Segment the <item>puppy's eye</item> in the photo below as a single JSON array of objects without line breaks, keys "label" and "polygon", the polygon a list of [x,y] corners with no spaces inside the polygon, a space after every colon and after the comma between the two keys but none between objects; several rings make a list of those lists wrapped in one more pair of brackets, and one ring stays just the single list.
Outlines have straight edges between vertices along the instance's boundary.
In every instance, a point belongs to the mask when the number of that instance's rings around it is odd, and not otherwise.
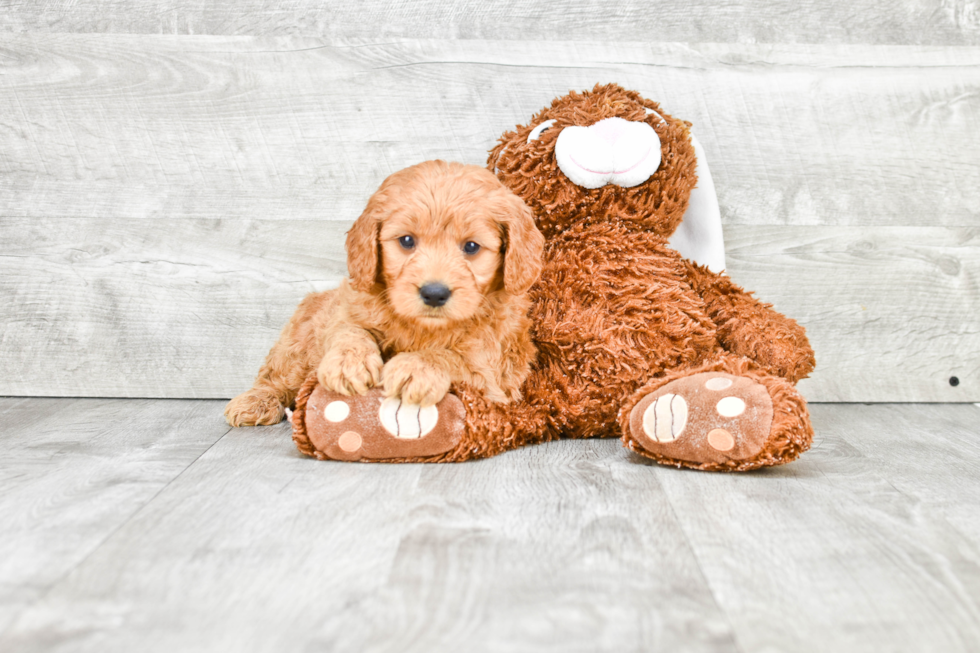
[{"label": "puppy's eye", "polygon": [[413,249],[416,243],[414,237],[408,235],[398,238],[399,243],[404,249],[409,250]]},{"label": "puppy's eye", "polygon": [[472,255],[478,252],[482,248],[478,243],[471,241],[467,241],[463,246],[463,252],[469,255]]},{"label": "puppy's eye", "polygon": [[552,119],[543,122],[534,128],[529,135],[527,140],[528,144],[535,140],[538,140],[542,134],[554,125],[555,121],[556,120]]}]

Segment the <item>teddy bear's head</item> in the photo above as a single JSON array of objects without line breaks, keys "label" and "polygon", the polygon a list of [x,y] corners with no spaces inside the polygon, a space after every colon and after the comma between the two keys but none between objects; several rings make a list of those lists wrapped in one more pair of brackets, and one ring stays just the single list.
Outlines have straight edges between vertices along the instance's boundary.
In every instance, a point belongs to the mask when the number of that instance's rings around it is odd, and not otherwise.
[{"label": "teddy bear's head", "polygon": [[636,224],[640,228],[668,237],[674,232],[684,215],[691,191],[696,182],[696,158],[688,129],[691,124],[670,117],[654,102],[614,84],[596,86],[592,91],[570,93],[553,101],[550,107],[542,110],[526,125],[504,133],[490,154],[488,165],[503,183],[523,199],[533,209],[539,227],[546,236],[557,234],[575,224],[613,219]]}]

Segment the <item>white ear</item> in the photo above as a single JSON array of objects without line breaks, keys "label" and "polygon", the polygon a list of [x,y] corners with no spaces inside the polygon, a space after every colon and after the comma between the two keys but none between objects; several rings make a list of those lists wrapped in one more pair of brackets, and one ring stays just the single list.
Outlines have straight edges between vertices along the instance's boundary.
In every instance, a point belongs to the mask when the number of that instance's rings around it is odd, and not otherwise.
[{"label": "white ear", "polygon": [[692,132],[691,139],[697,159],[696,170],[698,181],[690,196],[689,205],[681,223],[669,240],[669,244],[684,257],[708,268],[713,272],[720,273],[726,269],[724,244],[719,205],[714,185],[703,148]]}]

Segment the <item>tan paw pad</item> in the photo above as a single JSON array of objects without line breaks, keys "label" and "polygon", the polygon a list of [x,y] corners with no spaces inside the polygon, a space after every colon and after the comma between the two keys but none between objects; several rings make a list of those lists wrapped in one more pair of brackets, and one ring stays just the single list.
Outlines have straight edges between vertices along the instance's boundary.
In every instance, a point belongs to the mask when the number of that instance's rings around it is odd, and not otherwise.
[{"label": "tan paw pad", "polygon": [[707,389],[717,391],[724,390],[732,386],[733,382],[731,379],[720,376],[714,376],[706,381],[704,385]]},{"label": "tan paw pad", "polygon": [[731,434],[724,429],[718,428],[711,430],[708,434],[708,442],[710,446],[719,451],[728,451],[735,447],[735,441]]},{"label": "tan paw pad", "polygon": [[748,459],[759,453],[769,437],[773,414],[772,399],[764,386],[749,378],[721,372],[705,372],[674,380],[640,400],[630,414],[629,435],[645,450],[658,455],[696,463],[721,463]]},{"label": "tan paw pad", "polygon": [[721,417],[736,417],[742,414],[746,408],[746,404],[742,399],[732,396],[721,399],[716,405],[716,410]]},{"label": "tan paw pad", "polygon": [[388,397],[383,401],[379,410],[379,419],[382,426],[394,437],[404,439],[416,439],[425,436],[433,430],[438,422],[439,412],[435,405],[423,407],[419,405],[407,403],[397,398]]},{"label": "tan paw pad", "polygon": [[356,452],[361,446],[363,441],[361,437],[357,432],[351,431],[345,431],[338,439],[338,446],[346,452]]},{"label": "tan paw pad", "polygon": [[346,401],[337,400],[329,403],[324,409],[324,418],[331,422],[338,423],[346,420],[350,413],[350,408]]},{"label": "tan paw pad", "polygon": [[675,440],[683,431],[687,421],[688,412],[687,403],[682,396],[668,393],[657,398],[646,410],[643,417],[643,429],[647,436],[659,442],[667,442]]}]

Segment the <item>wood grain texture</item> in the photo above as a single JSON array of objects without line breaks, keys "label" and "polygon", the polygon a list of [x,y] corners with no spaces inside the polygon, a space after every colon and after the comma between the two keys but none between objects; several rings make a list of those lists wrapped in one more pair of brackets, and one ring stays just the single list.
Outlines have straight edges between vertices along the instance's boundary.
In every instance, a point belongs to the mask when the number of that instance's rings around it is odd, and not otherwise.
[{"label": "wood grain texture", "polygon": [[[186,471],[155,498],[156,509],[140,511],[128,524],[118,529],[65,581],[83,592],[51,590],[0,638],[1,650],[123,651],[130,650],[270,651],[297,650],[319,617],[328,616],[382,584],[406,524],[401,518],[420,470],[411,466],[372,467],[355,465],[323,466],[296,453],[285,423],[276,428],[239,430],[222,439]],[[222,421],[220,403],[203,403],[213,420]]]},{"label": "wood grain texture", "polygon": [[724,229],[730,277],[805,326],[817,357],[817,370],[798,386],[810,401],[861,402],[902,401],[973,402],[980,392],[980,229],[911,227],[759,227],[735,226]]},{"label": "wood grain texture", "polygon": [[[888,413],[882,405],[858,419],[865,406],[814,405],[815,447],[795,464],[747,475],[674,474],[655,469],[716,598],[731,620],[740,651],[972,651],[980,640],[980,542],[955,528],[914,490],[917,475],[905,476],[896,464],[878,467],[878,456],[866,458],[858,448],[862,439],[869,437],[893,450],[893,460],[911,461],[920,453],[905,443],[931,438],[945,455],[961,455],[975,465],[976,455],[943,438],[943,423],[950,420],[972,430],[980,414],[974,406],[948,406]],[[950,487],[961,483],[948,472],[942,476]]]},{"label": "wood grain texture", "polygon": [[716,606],[670,506],[663,498],[658,476],[643,467],[629,464],[618,441],[565,442],[544,445],[474,464],[424,467],[413,500],[415,505],[384,588],[369,600],[351,606],[322,625],[323,649],[349,651],[548,651],[559,652],[684,650],[689,651],[738,651],[729,622]]},{"label": "wood grain texture", "polygon": [[0,4],[0,29],[13,31],[208,34],[295,34],[336,38],[390,39],[395,37],[536,40],[599,40],[823,43],[980,44],[980,11],[974,0],[892,0],[885,2],[862,0],[845,4],[826,2],[795,3],[788,0],[744,0],[719,3],[703,0],[687,3],[627,0],[612,5],[595,0],[522,0],[483,4],[472,0],[445,2],[433,0],[370,0],[356,3],[316,0],[164,0],[98,0],[80,3],[69,0],[48,0],[38,3],[3,0]]},{"label": "wood grain texture", "polygon": [[662,646],[699,651],[735,651],[727,622],[716,608],[665,502],[660,501],[656,477],[637,467],[625,467],[617,444],[607,441],[588,448],[572,441],[473,464],[431,469],[416,465],[364,465],[320,462],[299,457],[284,426],[241,430],[222,439],[55,589],[24,613],[0,641],[0,649],[65,651],[185,650],[191,640],[195,650],[277,651],[288,650],[371,651],[591,651],[597,641],[607,650],[648,650]]},{"label": "wood grain texture", "polygon": [[274,217],[354,219],[370,194],[389,173],[423,159],[444,158],[482,165],[497,137],[569,90],[613,80],[663,102],[667,109],[693,122],[709,157],[725,224],[755,224],[975,226],[980,212],[980,146],[973,137],[980,129],[980,48],[531,43],[425,41],[339,46],[298,38],[147,37],[104,35],[5,36],[0,81],[0,171],[4,185],[0,216],[77,217]]},{"label": "wood grain texture", "polygon": [[976,499],[980,494],[980,405],[906,405],[886,404],[872,406],[838,405],[830,409],[819,408],[823,430],[841,434],[853,448],[870,461],[871,466],[896,489],[909,498],[909,503],[914,509],[939,515],[974,544],[980,542],[980,506]]},{"label": "wood grain texture", "polygon": [[[16,617],[0,628],[0,651],[40,652],[220,650],[251,651],[626,651],[681,650],[750,653],[766,651],[974,651],[980,644],[980,538],[973,480],[980,457],[974,435],[980,407],[814,405],[815,447],[796,463],[747,475],[711,474],[661,467],[626,452],[617,440],[565,441],[516,451],[480,462],[440,466],[328,463],[302,458],[293,449],[287,425],[234,430],[223,437],[119,521],[119,486],[95,484],[82,501],[68,479],[99,479],[111,460],[128,460],[146,472],[149,434],[167,432],[158,461],[215,439],[210,428],[221,420],[219,402],[0,399],[0,414],[15,432],[0,481],[6,487],[34,487],[27,502],[0,495],[0,521],[22,523],[17,537],[2,541],[5,606]],[[51,552],[68,551],[93,524],[73,517],[81,512],[104,526],[101,540],[39,592]],[[115,434],[110,455],[91,442],[95,431]],[[134,427],[133,414],[156,425],[143,435]],[[51,510],[69,495],[76,511]],[[41,443],[26,447],[30,433]]]},{"label": "wood grain texture", "polygon": [[0,301],[4,306],[3,359],[7,373],[0,383],[0,394],[66,396],[230,397],[248,388],[259,365],[301,299],[308,292],[334,287],[347,272],[342,238],[347,225],[339,222],[236,220],[71,220],[75,227],[66,231],[61,220],[0,219],[0,239],[7,248],[0,256]]},{"label": "wood grain texture", "polygon": [[[304,294],[334,286],[345,273],[343,222],[302,220],[72,219],[73,229],[65,230],[63,220],[0,219],[0,239],[7,247],[0,257],[0,298],[6,318],[2,341],[6,373],[0,380],[0,393],[45,395],[230,397],[248,388],[270,346]],[[738,225],[725,228],[731,277],[805,326],[818,355],[817,372],[799,385],[810,401],[976,401],[980,395],[980,230],[913,227],[765,227]]]},{"label": "wood grain texture", "polygon": [[216,402],[121,400],[35,399],[0,399],[0,444],[4,463],[0,467],[0,521],[3,525],[0,540],[0,632],[4,631],[24,608],[40,598],[87,559],[110,536],[228,430]]},{"label": "wood grain texture", "polygon": [[400,40],[395,42],[330,44],[320,39],[224,37],[31,34],[0,39],[0,233],[6,248],[0,255],[0,360],[9,372],[0,382],[0,392],[9,394],[194,397],[231,396],[244,389],[302,294],[334,284],[343,274],[342,234],[385,175],[428,157],[481,163],[498,133],[528,118],[558,94],[610,80],[641,90],[693,122],[709,155],[725,223],[732,277],[810,328],[820,361],[816,376],[802,387],[816,401],[974,401],[980,399],[975,225],[980,214],[980,47],[672,44]]}]

